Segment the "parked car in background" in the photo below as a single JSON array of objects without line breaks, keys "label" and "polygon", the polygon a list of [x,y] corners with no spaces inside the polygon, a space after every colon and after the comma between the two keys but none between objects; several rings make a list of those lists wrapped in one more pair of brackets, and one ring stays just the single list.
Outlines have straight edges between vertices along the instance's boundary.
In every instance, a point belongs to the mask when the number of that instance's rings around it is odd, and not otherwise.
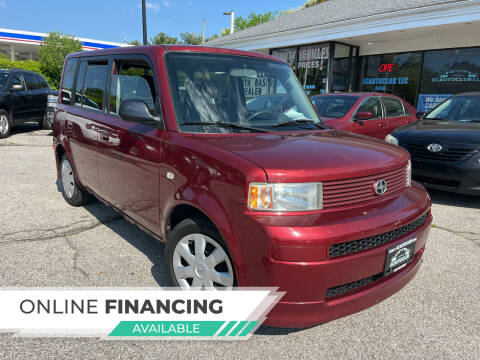
[{"label": "parked car in background", "polygon": [[416,121],[416,111],[412,106],[402,99],[396,96],[388,94],[372,93],[331,93],[320,95],[312,96],[311,101],[315,106],[318,114],[326,125],[334,128],[356,133],[384,140],[386,135],[390,133],[396,128]]},{"label": "parked car in background", "polygon": [[387,142],[398,145],[408,150],[411,154],[413,170],[413,178],[430,188],[472,195],[480,195],[480,93],[466,93],[453,96],[433,109],[420,120],[414,124],[399,128],[386,137]]},{"label": "parked car in background", "polygon": [[42,127],[46,129],[51,129],[52,127],[53,122],[54,118],[54,113],[56,106],[58,103],[58,91],[52,90],[51,90],[47,97],[47,104],[44,117],[44,125],[42,122]]},{"label": "parked car in background", "polygon": [[[409,154],[401,148],[376,140],[324,127],[288,64],[272,56],[235,50],[181,45],[129,47],[72,54],[66,58],[53,128],[57,174],[65,201],[74,206],[82,206],[94,195],[165,243],[165,266],[171,284],[187,290],[192,288],[223,289],[235,286],[277,287],[286,294],[269,314],[265,324],[289,327],[308,326],[332,320],[367,308],[395,293],[414,277],[420,266],[431,222],[430,199],[422,186],[411,182]],[[289,105],[280,111],[278,105],[248,109],[245,93],[280,94],[288,98]],[[271,85],[252,92],[247,83]]]},{"label": "parked car in background", "polygon": [[46,81],[42,76],[34,72],[16,69],[0,69],[0,138],[4,138],[8,136],[12,127],[13,126],[27,122],[38,122],[42,128],[51,128],[46,111],[47,107],[47,100],[53,100],[53,98],[48,99],[48,96],[53,93]]}]

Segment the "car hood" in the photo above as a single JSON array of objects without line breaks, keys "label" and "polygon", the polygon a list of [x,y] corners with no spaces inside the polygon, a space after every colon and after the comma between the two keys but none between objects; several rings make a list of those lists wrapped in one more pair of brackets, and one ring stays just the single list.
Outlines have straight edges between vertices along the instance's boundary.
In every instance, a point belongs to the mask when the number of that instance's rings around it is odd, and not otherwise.
[{"label": "car hood", "polygon": [[478,145],[480,142],[480,123],[472,122],[467,122],[461,123],[457,121],[444,121],[424,119],[407,126],[405,126],[397,129],[391,134],[399,139],[400,143],[404,143],[408,141],[427,142],[438,142],[461,143]]},{"label": "car hood", "polygon": [[251,134],[251,136],[224,136],[207,139],[213,145],[221,147],[249,160],[264,169],[269,182],[302,182],[335,180],[370,175],[398,168],[405,165],[409,158],[409,154],[401,148],[363,136],[336,130],[326,130],[321,131],[281,134]]}]

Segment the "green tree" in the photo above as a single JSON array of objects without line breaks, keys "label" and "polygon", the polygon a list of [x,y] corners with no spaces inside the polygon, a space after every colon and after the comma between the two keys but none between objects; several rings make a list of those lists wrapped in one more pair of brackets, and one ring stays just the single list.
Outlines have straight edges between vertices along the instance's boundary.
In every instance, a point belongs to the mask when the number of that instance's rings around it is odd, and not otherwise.
[{"label": "green tree", "polygon": [[131,40],[133,41],[129,41],[128,44],[136,46],[138,46],[143,45],[137,40]]},{"label": "green tree", "polygon": [[329,0],[308,0],[304,5],[304,7],[308,7],[313,6],[327,1]]},{"label": "green tree", "polygon": [[180,36],[183,41],[184,44],[197,45],[201,44],[202,42],[202,35],[200,34],[191,33],[187,32],[183,32],[185,33],[180,33]]},{"label": "green tree", "polygon": [[151,43],[154,45],[169,44],[176,44],[179,42],[178,41],[177,37],[170,36],[167,34],[163,32],[161,32],[157,34],[151,39]]},{"label": "green tree", "polygon": [[237,17],[234,22],[234,27],[235,31],[243,30],[249,27],[255,26],[269,21],[274,20],[278,17],[279,13],[276,11],[268,11],[264,13],[255,13],[253,10],[245,19],[241,16]]},{"label": "green tree", "polygon": [[41,45],[39,52],[39,58],[40,68],[42,72],[46,77],[52,87],[58,88],[60,82],[63,64],[66,56],[71,53],[77,52],[82,50],[82,46],[80,42],[71,36],[63,35],[59,32],[51,32]]}]

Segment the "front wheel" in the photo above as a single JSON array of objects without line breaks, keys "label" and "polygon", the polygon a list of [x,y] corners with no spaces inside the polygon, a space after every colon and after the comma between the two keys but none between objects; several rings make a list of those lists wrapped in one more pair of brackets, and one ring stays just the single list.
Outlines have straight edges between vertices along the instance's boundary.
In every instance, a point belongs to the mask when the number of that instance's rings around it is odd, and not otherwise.
[{"label": "front wheel", "polygon": [[91,201],[92,197],[87,191],[83,189],[76,183],[75,176],[72,166],[67,156],[65,154],[61,160],[61,165],[60,172],[62,184],[62,194],[65,200],[71,205],[77,207],[85,205]]},{"label": "front wheel", "polygon": [[39,124],[40,128],[46,130],[50,130],[52,129],[52,125],[48,120],[48,119],[47,115],[44,115],[43,120],[39,122]]},{"label": "front wheel", "polygon": [[174,285],[186,290],[194,288],[207,289],[219,289],[232,288],[235,284],[235,276],[232,263],[225,244],[216,230],[209,224],[200,217],[184,220],[175,227],[169,236],[165,252],[165,261],[170,282]]},{"label": "front wheel", "polygon": [[5,110],[0,110],[0,138],[5,138],[9,136],[11,128],[10,120],[8,114]]}]

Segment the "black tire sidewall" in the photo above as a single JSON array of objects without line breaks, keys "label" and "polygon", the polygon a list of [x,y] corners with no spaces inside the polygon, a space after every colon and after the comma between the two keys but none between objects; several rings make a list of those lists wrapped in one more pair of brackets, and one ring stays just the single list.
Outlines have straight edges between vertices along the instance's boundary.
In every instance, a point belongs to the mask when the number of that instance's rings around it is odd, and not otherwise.
[{"label": "black tire sidewall", "polygon": [[199,217],[195,217],[183,220],[169,233],[165,250],[165,263],[169,282],[171,287],[180,287],[175,277],[173,269],[173,256],[175,248],[179,241],[188,235],[196,233],[205,235],[215,240],[223,249],[226,253],[231,263],[234,280],[234,285],[235,287],[237,282],[236,278],[234,264],[228,248],[218,231],[211,224]]}]

